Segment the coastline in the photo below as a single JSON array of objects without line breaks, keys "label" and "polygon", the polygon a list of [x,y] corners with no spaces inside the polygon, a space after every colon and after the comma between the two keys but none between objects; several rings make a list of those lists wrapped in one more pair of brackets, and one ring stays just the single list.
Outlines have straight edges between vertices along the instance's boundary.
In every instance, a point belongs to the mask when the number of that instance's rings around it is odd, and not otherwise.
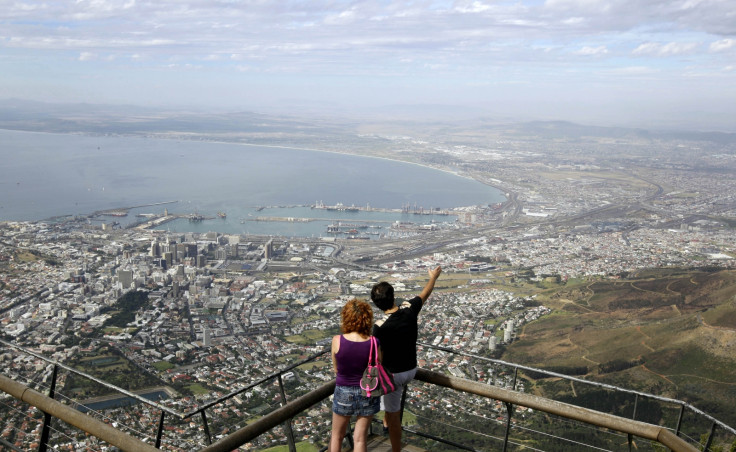
[{"label": "coastline", "polygon": [[69,135],[93,137],[110,137],[133,138],[173,141],[186,141],[194,143],[204,143],[258,147],[292,150],[301,150],[305,151],[327,153],[377,159],[414,165],[427,169],[436,170],[462,178],[479,182],[503,192],[500,188],[484,182],[473,177],[450,169],[428,165],[420,162],[406,160],[376,155],[369,155],[344,151],[321,149],[298,146],[293,146],[273,144],[267,144],[245,143],[237,141],[230,141],[217,139],[213,140],[198,140],[194,137],[206,137],[206,135],[192,135],[188,137],[181,137],[151,136],[140,134],[116,134],[112,135],[87,132],[53,132],[0,128],[0,131],[41,134],[50,135]]},{"label": "coastline", "polygon": [[[91,145],[99,151],[98,138],[102,147],[106,147],[105,140],[135,140],[130,142],[130,147],[138,147],[147,141],[153,143],[158,142],[167,144],[150,144],[154,147],[161,146],[175,148],[178,142],[185,146],[217,145],[226,146],[238,145],[263,152],[268,153],[267,149],[281,149],[298,153],[304,151],[304,159],[320,162],[319,156],[311,157],[308,153],[318,152],[338,156],[359,158],[352,162],[348,160],[350,166],[360,172],[369,174],[361,168],[373,166],[359,159],[370,158],[394,164],[409,164],[419,169],[441,172],[434,176],[430,173],[425,174],[415,182],[414,187],[421,187],[426,182],[430,184],[437,179],[444,182],[440,184],[434,184],[431,190],[442,191],[445,186],[447,176],[460,180],[477,182],[494,190],[487,195],[461,198],[457,198],[452,201],[443,203],[446,210],[496,203],[502,203],[507,201],[504,191],[498,187],[477,178],[467,173],[462,173],[452,169],[430,164],[398,158],[388,155],[381,149],[381,155],[362,154],[363,148],[359,146],[359,151],[355,152],[350,148],[328,149],[306,146],[275,144],[261,144],[222,139],[216,139],[208,140],[206,135],[180,137],[167,134],[156,134],[150,135],[133,133],[117,134],[111,134],[67,131],[67,132],[23,130],[3,128],[0,131],[9,134],[17,134],[14,142],[25,142],[24,136],[44,137],[38,140],[53,141],[55,137],[75,137],[82,139],[91,140]],[[119,209],[123,204],[112,203],[98,205],[89,210],[73,210],[62,209],[47,216],[30,220],[17,219],[26,215],[18,216],[10,214],[13,210],[11,203],[6,207],[11,207],[8,218],[2,221],[49,221],[82,216],[86,217],[97,213]],[[408,188],[398,193],[412,193],[421,194],[423,190],[419,189],[415,190]],[[403,171],[415,172],[398,166],[396,171],[398,176]],[[130,197],[131,204],[124,204],[128,206],[141,204],[134,199]],[[375,206],[381,206],[389,201],[385,200]],[[19,147],[22,156],[26,147]],[[101,182],[103,192],[106,184]],[[85,149],[90,142],[85,144],[81,149]],[[417,154],[412,154],[408,156],[416,158]],[[477,187],[475,193],[482,193]],[[95,153],[96,158],[103,154]],[[67,155],[65,152],[58,155]],[[237,152],[234,147],[232,152]],[[446,176],[438,176],[445,173]],[[28,142],[34,141],[29,138]]]}]

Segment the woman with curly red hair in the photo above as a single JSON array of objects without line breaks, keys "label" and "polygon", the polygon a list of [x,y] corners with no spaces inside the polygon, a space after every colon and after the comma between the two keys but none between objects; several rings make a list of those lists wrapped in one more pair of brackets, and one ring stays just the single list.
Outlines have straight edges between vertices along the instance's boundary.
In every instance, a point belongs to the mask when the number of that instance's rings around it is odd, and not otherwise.
[{"label": "woman with curly red hair", "polygon": [[370,350],[370,340],[373,321],[373,310],[367,302],[356,299],[352,299],[346,303],[341,312],[341,324],[342,334],[332,337],[332,352],[333,368],[336,374],[336,385],[333,397],[333,406],[332,429],[329,452],[339,452],[352,415],[357,415],[353,436],[355,452],[363,452],[367,450],[367,434],[373,415],[380,410],[380,397],[368,398],[361,393],[360,382],[363,373],[367,366]]}]

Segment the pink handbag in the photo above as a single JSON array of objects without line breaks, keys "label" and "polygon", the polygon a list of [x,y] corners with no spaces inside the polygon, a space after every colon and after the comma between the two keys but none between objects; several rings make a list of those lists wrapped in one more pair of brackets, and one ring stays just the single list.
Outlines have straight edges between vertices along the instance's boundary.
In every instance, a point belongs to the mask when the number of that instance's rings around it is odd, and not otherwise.
[{"label": "pink handbag", "polygon": [[392,374],[388,371],[384,369],[378,359],[378,348],[375,337],[370,338],[371,344],[368,365],[364,372],[360,382],[361,391],[367,398],[379,397],[394,391],[396,388]]}]

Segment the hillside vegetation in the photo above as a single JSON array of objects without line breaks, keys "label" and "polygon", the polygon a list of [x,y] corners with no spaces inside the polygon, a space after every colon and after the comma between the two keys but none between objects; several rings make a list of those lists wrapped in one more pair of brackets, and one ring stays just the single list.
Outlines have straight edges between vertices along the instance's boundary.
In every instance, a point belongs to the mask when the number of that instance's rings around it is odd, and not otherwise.
[{"label": "hillside vegetation", "polygon": [[[736,271],[657,269],[614,280],[599,280],[565,285],[543,292],[537,299],[556,310],[553,314],[527,325],[504,353],[504,360],[568,374],[582,375],[585,379],[607,383],[686,401],[730,425],[736,425],[736,414],[733,409],[736,404]],[[534,391],[561,400],[573,400],[578,396],[574,386],[536,375],[529,375]],[[658,415],[653,414],[652,422],[659,422]]]}]

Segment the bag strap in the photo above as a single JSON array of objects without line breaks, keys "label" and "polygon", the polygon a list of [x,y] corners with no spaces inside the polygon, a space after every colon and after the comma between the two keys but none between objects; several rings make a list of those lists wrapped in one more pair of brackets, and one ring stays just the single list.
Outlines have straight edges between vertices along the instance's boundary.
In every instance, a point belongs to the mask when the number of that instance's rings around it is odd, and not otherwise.
[{"label": "bag strap", "polygon": [[[370,342],[371,342],[369,355],[368,364],[369,366],[372,365],[374,366],[378,364],[378,360],[377,345],[376,340],[374,336],[371,336]],[[370,363],[372,362],[373,364]]]}]

